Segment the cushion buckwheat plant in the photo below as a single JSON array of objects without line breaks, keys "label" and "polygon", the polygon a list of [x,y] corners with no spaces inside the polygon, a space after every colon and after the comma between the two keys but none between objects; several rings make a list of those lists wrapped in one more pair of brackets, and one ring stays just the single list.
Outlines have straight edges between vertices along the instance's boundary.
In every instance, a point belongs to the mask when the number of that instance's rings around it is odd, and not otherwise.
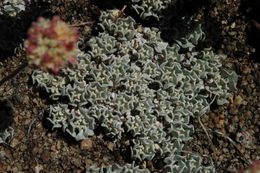
[{"label": "cushion buckwheat plant", "polygon": [[120,10],[101,11],[100,22],[100,31],[98,36],[93,36],[87,43],[90,49],[88,52],[80,52],[77,57],[78,62],[75,68],[63,68],[59,77],[36,69],[32,75],[32,82],[45,90],[54,102],[51,106],[47,119],[53,125],[52,129],[62,129],[65,133],[69,134],[78,141],[85,139],[95,134],[96,129],[101,128],[104,135],[115,142],[119,147],[125,139],[130,141],[129,151],[130,159],[133,165],[113,165],[105,167],[89,167],[85,173],[147,173],[151,170],[139,168],[137,163],[148,161],[160,160],[162,172],[167,173],[212,173],[216,172],[213,165],[204,165],[203,158],[195,153],[188,154],[185,150],[185,142],[192,139],[190,134],[194,131],[194,127],[190,123],[190,119],[200,116],[208,112],[214,99],[220,105],[227,102],[226,97],[231,96],[231,91],[236,89],[237,76],[234,72],[222,68],[221,60],[225,57],[215,54],[211,50],[206,48],[200,51],[196,51],[195,46],[203,37],[203,33],[200,27],[175,44],[171,45],[163,41],[158,28],[145,27],[138,23],[130,16],[120,17]]},{"label": "cushion buckwheat plant", "polygon": [[25,42],[25,46],[27,54],[29,60],[29,64],[35,65],[46,71],[51,71],[55,73],[59,72],[61,68],[68,64],[75,64],[76,62],[77,47],[76,44],[78,40],[78,34],[75,28],[71,28],[71,27],[61,20],[59,16],[56,16],[51,20],[40,17],[36,22],[34,22],[28,32],[28,38]]}]

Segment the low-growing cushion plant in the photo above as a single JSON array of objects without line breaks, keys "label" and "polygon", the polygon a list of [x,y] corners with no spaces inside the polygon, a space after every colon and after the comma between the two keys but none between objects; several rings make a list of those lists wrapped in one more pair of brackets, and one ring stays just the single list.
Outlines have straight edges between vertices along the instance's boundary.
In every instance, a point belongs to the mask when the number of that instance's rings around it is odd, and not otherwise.
[{"label": "low-growing cushion plant", "polygon": [[[43,88],[49,93],[51,99],[55,100],[55,104],[51,105],[48,120],[53,124],[53,128],[62,128],[64,132],[68,133],[77,140],[82,140],[94,135],[94,129],[102,127],[104,134],[119,145],[122,137],[127,137],[132,141],[131,152],[131,160],[137,161],[151,160],[157,158],[163,159],[164,164],[163,172],[215,172],[214,168],[210,166],[203,166],[201,156],[194,154],[184,154],[183,146],[185,141],[191,140],[190,133],[194,130],[189,118],[201,116],[209,111],[211,103],[223,104],[227,102],[226,98],[231,95],[231,90],[235,89],[237,76],[234,72],[222,68],[221,60],[225,57],[214,54],[212,50],[206,49],[195,51],[196,43],[204,36],[199,25],[195,31],[171,45],[161,39],[159,30],[155,28],[144,27],[140,25],[131,17],[120,17],[121,13],[119,10],[103,11],[100,17],[100,26],[102,31],[98,35],[91,38],[88,43],[90,51],[78,53],[78,62],[74,68],[62,68],[59,77],[40,70],[35,70],[32,76],[34,83]],[[112,169],[127,169],[118,166],[101,169],[93,167],[87,171],[92,172],[116,172]]]}]

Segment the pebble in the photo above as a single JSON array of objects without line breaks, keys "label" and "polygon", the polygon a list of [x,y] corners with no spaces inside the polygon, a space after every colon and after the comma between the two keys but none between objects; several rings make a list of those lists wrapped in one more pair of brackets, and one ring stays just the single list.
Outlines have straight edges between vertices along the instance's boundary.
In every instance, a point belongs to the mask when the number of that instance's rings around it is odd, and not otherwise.
[{"label": "pebble", "polygon": [[253,144],[253,138],[248,132],[244,131],[245,132],[238,132],[236,135],[236,141],[242,144],[243,146],[243,147],[247,148],[251,148],[251,147]]},{"label": "pebble", "polygon": [[89,150],[93,147],[93,143],[91,139],[88,138],[88,139],[81,140],[80,143],[80,149],[83,150]]},{"label": "pebble", "polygon": [[50,161],[51,157],[51,153],[48,151],[44,151],[41,156],[41,158],[44,163],[48,163]]},{"label": "pebble", "polygon": [[6,154],[5,151],[1,151],[0,149],[0,159],[3,159],[4,158]]},{"label": "pebble", "polygon": [[104,162],[108,162],[109,161],[109,157],[108,156],[104,156],[103,159]]},{"label": "pebble", "polygon": [[229,111],[230,114],[234,115],[238,115],[239,112],[237,108],[236,107],[232,107]]},{"label": "pebble", "polygon": [[62,149],[61,148],[61,141],[57,141],[56,148],[58,150]]},{"label": "pebble", "polygon": [[250,117],[252,114],[252,112],[248,110],[249,111],[247,111],[244,113],[245,117]]},{"label": "pebble", "polygon": [[111,142],[108,142],[107,144],[107,148],[111,151],[113,151],[115,147],[115,144]]},{"label": "pebble", "polygon": [[227,33],[231,36],[233,36],[237,34],[237,32],[236,32],[232,31]]},{"label": "pebble", "polygon": [[17,95],[16,94],[15,98],[20,104],[23,103],[24,103],[25,97],[27,97],[29,96]]},{"label": "pebble", "polygon": [[223,152],[226,153],[230,152],[229,151],[227,148],[223,148]]},{"label": "pebble", "polygon": [[235,105],[239,105],[244,104],[243,98],[239,95],[235,97],[234,102]]},{"label": "pebble", "polygon": [[142,168],[146,168],[147,166],[146,161],[143,161],[142,165],[141,163],[142,167]]},{"label": "pebble", "polygon": [[247,66],[244,68],[243,67],[242,73],[245,74],[250,74],[251,72],[251,68]]},{"label": "pebble", "polygon": [[151,161],[147,161],[146,167],[150,169],[151,171],[155,171],[154,170],[153,162]]},{"label": "pebble", "polygon": [[17,138],[13,138],[10,144],[11,147],[15,148],[20,142]]},{"label": "pebble", "polygon": [[89,166],[93,165],[93,161],[90,159],[86,159],[85,162],[86,167],[91,167]]},{"label": "pebble", "polygon": [[80,166],[81,168],[81,163],[79,159],[75,158],[72,158],[71,161],[72,164],[79,168]]},{"label": "pebble", "polygon": [[32,153],[33,155],[37,155],[37,154],[39,151],[37,146],[32,149]]},{"label": "pebble", "polygon": [[52,145],[50,149],[52,150],[50,151],[56,151],[56,145]]},{"label": "pebble", "polygon": [[17,167],[13,167],[12,170],[12,172],[18,172],[18,168]]},{"label": "pebble", "polygon": [[98,158],[100,157],[101,153],[99,152],[94,152],[95,157]]},{"label": "pebble", "polygon": [[35,173],[40,173],[41,170],[43,170],[43,166],[41,165],[36,165],[34,168]]},{"label": "pebble", "polygon": [[19,150],[23,152],[23,151],[27,150],[27,145],[23,144],[19,147]]},{"label": "pebble", "polygon": [[28,125],[31,124],[32,120],[30,119],[28,119],[24,121],[24,125]]},{"label": "pebble", "polygon": [[233,22],[230,27],[233,29],[236,27],[236,23],[234,22]]},{"label": "pebble", "polygon": [[228,129],[229,134],[230,133],[234,133],[236,130],[235,126],[231,124],[229,124],[227,129]]}]

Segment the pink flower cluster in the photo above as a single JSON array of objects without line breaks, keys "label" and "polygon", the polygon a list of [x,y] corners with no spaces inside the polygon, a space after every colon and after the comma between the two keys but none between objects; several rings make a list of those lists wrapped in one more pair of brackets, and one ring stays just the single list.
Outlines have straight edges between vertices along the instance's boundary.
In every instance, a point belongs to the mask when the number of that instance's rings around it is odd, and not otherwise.
[{"label": "pink flower cluster", "polygon": [[59,72],[61,68],[69,64],[74,64],[77,62],[76,55],[78,50],[76,44],[78,40],[78,34],[76,29],[69,27],[66,23],[61,20],[59,16],[55,16],[52,20],[45,19],[41,17],[36,22],[32,23],[31,27],[28,31],[28,38],[25,42],[25,46],[27,54],[29,60],[29,64],[35,65],[39,67],[43,70],[47,71],[49,70],[55,73]]}]

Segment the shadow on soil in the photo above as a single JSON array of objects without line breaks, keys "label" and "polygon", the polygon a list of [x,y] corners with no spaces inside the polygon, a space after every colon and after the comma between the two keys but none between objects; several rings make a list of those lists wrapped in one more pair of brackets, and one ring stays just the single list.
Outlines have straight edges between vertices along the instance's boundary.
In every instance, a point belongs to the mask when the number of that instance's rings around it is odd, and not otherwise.
[{"label": "shadow on soil", "polygon": [[251,26],[250,29],[247,30],[248,41],[250,45],[254,47],[256,50],[255,55],[254,53],[253,57],[256,61],[260,62],[260,22],[260,18],[259,14],[260,8],[260,1],[258,0],[242,0],[240,9],[243,14],[245,15],[247,20],[251,22]]},{"label": "shadow on soil", "polygon": [[146,27],[159,27],[161,31],[161,35],[162,39],[171,44],[180,39],[193,32],[196,27],[198,26],[199,22],[194,21],[190,20],[192,16],[198,12],[198,11],[203,9],[205,12],[205,18],[202,25],[204,31],[207,39],[201,43],[195,48],[200,49],[206,47],[214,47],[216,50],[220,48],[221,43],[223,39],[221,36],[221,29],[217,26],[221,26],[207,14],[207,8],[210,4],[208,0],[176,0],[171,4],[161,13],[162,17],[160,21],[153,17],[145,20],[141,19],[137,13],[131,7],[131,0],[124,1],[116,0],[98,0],[92,2],[97,5],[103,9],[122,9],[125,4],[127,7],[124,12],[126,16],[132,16],[136,22],[141,24]]},{"label": "shadow on soil", "polygon": [[11,125],[13,120],[12,117],[12,110],[10,106],[7,101],[1,101],[0,104],[0,132],[3,131]]}]

